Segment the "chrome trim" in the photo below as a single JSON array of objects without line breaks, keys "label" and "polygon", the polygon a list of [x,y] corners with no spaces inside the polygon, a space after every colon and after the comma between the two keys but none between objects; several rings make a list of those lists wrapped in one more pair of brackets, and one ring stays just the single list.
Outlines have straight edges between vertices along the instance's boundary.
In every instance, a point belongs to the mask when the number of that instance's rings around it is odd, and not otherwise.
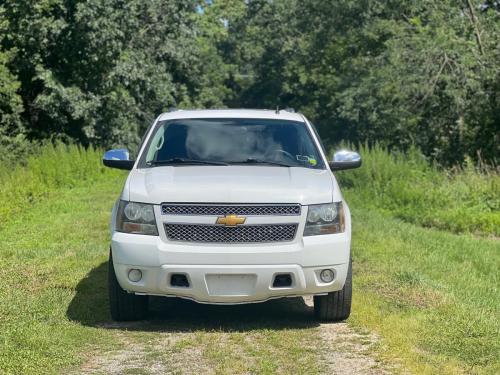
[{"label": "chrome trim", "polygon": [[361,156],[356,152],[351,151],[347,150],[342,150],[335,152],[332,161],[337,162],[358,162],[361,160]]},{"label": "chrome trim", "polygon": [[130,160],[130,155],[128,150],[126,149],[113,149],[105,152],[104,157],[103,155],[103,160],[115,160],[126,161]]},{"label": "chrome trim", "polygon": [[[161,203],[161,211],[162,215],[204,216],[221,216],[234,214],[240,216],[301,216],[301,204],[251,204],[239,203],[235,204],[217,203]],[[173,207],[178,208],[174,211],[171,211]],[[181,211],[183,207],[185,211]],[[258,212],[260,208],[261,213]]]}]

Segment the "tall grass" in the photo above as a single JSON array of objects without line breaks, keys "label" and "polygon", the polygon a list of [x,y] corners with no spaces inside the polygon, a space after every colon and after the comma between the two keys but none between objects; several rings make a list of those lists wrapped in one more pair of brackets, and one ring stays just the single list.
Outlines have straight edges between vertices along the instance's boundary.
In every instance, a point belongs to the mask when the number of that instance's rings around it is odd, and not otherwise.
[{"label": "tall grass", "polygon": [[26,158],[25,162],[13,167],[8,164],[1,164],[0,169],[0,226],[21,210],[29,210],[34,203],[56,192],[59,188],[72,188],[81,186],[83,182],[90,182],[111,176],[114,172],[102,166],[102,151],[91,148],[86,149],[76,145],[66,145],[59,143],[34,147],[34,154]]},{"label": "tall grass", "polygon": [[[382,212],[419,225],[458,232],[466,232],[500,236],[500,174],[495,169],[478,168],[469,163],[465,168],[456,168],[452,170],[443,170],[431,164],[414,148],[407,153],[390,153],[381,146],[370,147],[360,146],[359,150],[363,158],[363,166],[357,170],[338,172],[337,176],[344,192],[350,202],[359,207],[374,208]],[[103,178],[109,178],[119,173],[103,167],[101,160],[103,151],[90,148],[86,149],[76,145],[65,145],[60,143],[34,147],[34,154],[28,157],[24,163],[11,167],[7,164],[0,164],[0,226],[10,217],[20,210],[30,209],[33,204],[61,188],[71,188],[81,186],[83,182],[91,182]]]},{"label": "tall grass", "polygon": [[342,188],[349,201],[358,206],[373,208],[401,219],[427,227],[434,227],[455,232],[464,232],[500,236],[500,174],[492,168],[476,167],[470,163],[463,168],[456,168],[452,170],[443,170],[427,161],[415,148],[406,153],[390,153],[381,146],[370,147],[360,146],[359,151],[363,159],[363,166],[356,170],[336,173]]}]

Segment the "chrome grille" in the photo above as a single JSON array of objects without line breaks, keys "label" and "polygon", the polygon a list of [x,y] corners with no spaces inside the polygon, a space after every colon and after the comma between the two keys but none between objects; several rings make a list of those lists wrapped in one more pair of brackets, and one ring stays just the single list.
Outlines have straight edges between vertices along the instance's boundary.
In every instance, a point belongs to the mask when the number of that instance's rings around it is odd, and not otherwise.
[{"label": "chrome grille", "polygon": [[197,242],[208,243],[254,243],[277,242],[292,241],[296,233],[298,224],[274,224],[252,225],[245,225],[233,227],[229,227],[216,225],[194,224],[175,224],[167,223],[164,225],[168,240],[176,241]]},{"label": "chrome grille", "polygon": [[244,205],[236,204],[232,205],[206,204],[175,204],[163,203],[161,206],[162,214],[167,215],[210,215],[215,216],[231,214],[249,216],[265,215],[284,216],[299,216],[301,212],[301,206],[298,204],[248,204]]}]

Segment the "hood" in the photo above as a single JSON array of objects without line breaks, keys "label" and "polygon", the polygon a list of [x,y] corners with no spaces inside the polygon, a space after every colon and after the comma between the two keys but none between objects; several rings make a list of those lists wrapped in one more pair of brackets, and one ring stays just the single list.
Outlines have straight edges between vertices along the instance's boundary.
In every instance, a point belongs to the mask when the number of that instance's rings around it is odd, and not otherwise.
[{"label": "hood", "polygon": [[123,193],[123,198],[132,201],[157,204],[164,202],[201,203],[299,203],[304,205],[331,202],[333,197],[333,176],[330,171],[291,167],[290,168],[263,166],[164,166],[152,168],[132,170],[129,177]]}]

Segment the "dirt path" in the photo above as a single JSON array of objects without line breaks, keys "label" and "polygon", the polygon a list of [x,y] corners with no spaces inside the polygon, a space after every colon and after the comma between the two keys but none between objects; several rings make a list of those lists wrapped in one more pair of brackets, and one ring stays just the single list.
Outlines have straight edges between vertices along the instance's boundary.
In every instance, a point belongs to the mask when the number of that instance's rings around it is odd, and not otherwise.
[{"label": "dirt path", "polygon": [[390,374],[389,369],[377,360],[374,356],[372,349],[378,340],[375,336],[360,334],[356,332],[345,323],[322,325],[319,328],[321,340],[327,343],[326,348],[321,351],[321,359],[326,365],[328,375],[329,374]]},{"label": "dirt path", "polygon": [[105,353],[91,353],[84,365],[73,372],[80,374],[215,374],[291,373],[360,374],[389,374],[389,370],[375,359],[372,348],[377,341],[376,336],[357,333],[345,323],[333,324],[316,324],[312,318],[312,299],[296,298],[272,301],[262,304],[235,306],[215,306],[199,305],[186,301],[159,299],[152,302],[153,318],[147,322],[122,324],[112,323],[102,325],[98,328],[116,330],[116,338],[121,344],[121,350]]}]

